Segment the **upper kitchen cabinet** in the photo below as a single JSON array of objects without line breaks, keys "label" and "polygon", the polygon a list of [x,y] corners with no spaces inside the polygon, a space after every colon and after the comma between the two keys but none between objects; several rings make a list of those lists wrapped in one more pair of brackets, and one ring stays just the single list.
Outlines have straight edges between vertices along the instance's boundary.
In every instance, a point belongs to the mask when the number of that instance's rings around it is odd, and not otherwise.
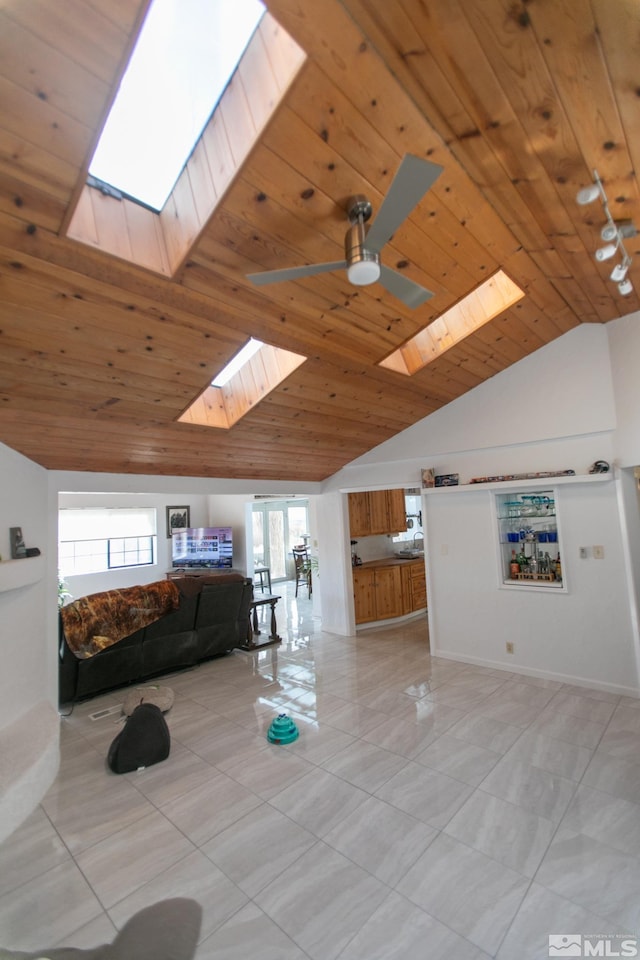
[{"label": "upper kitchen cabinet", "polygon": [[389,490],[368,491],[348,494],[350,529],[351,538],[383,534],[396,533],[407,529],[406,521],[405,498],[404,489],[393,489]]}]

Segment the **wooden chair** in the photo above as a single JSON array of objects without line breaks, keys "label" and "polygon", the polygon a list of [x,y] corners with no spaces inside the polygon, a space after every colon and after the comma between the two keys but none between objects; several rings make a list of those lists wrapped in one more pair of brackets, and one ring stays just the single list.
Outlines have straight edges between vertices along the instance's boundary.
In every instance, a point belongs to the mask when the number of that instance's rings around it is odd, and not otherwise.
[{"label": "wooden chair", "polygon": [[302,584],[307,586],[309,599],[312,595],[312,577],[311,566],[308,553],[308,549],[305,545],[300,547],[294,547],[292,551],[294,559],[296,580],[295,587],[295,596],[298,597],[298,587]]}]

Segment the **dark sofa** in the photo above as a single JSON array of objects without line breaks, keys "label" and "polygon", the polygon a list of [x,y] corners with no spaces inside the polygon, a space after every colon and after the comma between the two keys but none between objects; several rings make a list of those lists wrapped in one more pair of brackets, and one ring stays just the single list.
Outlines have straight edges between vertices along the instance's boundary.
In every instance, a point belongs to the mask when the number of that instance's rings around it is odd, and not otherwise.
[{"label": "dark sofa", "polygon": [[186,577],[175,581],[179,594],[178,607],[158,619],[86,659],[80,659],[74,654],[65,637],[62,615],[60,621],[59,666],[59,699],[60,705],[88,698],[113,688],[140,682],[167,672],[194,665],[201,661],[222,655],[245,643],[249,633],[251,602],[253,598],[252,581],[235,572],[202,577]]}]

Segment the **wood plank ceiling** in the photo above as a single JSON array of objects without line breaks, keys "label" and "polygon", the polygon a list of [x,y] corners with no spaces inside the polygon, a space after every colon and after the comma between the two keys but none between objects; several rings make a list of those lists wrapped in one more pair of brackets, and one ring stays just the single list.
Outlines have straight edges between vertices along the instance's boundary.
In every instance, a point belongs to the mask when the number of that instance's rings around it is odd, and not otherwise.
[{"label": "wood plank ceiling", "polygon": [[[622,297],[608,277],[612,264],[594,261],[604,218],[599,204],[580,208],[574,198],[596,168],[604,181],[614,218],[640,220],[637,171],[640,167],[640,4],[631,0],[266,0],[269,12],[305,51],[308,59],[176,274],[168,278],[66,238],[66,229],[85,179],[88,162],[146,6],[138,0],[3,0],[0,20],[0,440],[48,469],[320,481],[356,457],[581,323],[602,323],[639,308],[637,296]],[[346,197],[363,192],[378,208],[402,157],[408,151],[443,165],[442,175],[383,252],[383,260],[435,292],[435,297],[413,312],[378,287],[353,288],[341,272],[256,289],[245,279],[246,272],[342,258]],[[179,423],[176,419],[250,335],[305,355],[309,359],[229,431]],[[524,299],[411,378],[378,367],[380,361],[500,267],[526,291]]]}]

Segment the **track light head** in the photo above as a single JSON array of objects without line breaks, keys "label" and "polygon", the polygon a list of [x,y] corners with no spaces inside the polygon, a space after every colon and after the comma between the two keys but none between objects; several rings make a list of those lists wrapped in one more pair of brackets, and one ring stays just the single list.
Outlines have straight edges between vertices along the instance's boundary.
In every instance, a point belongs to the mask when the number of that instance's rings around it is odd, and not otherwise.
[{"label": "track light head", "polygon": [[610,279],[615,282],[620,282],[624,280],[627,274],[628,269],[628,265],[624,263],[620,263],[615,266],[612,271],[610,275]]},{"label": "track light head", "polygon": [[604,261],[611,258],[615,255],[617,248],[616,244],[610,243],[598,249],[595,252],[595,256],[596,260],[600,261]]},{"label": "track light head", "polygon": [[626,296],[630,295],[633,291],[633,286],[631,282],[627,277],[622,282],[618,283],[618,290],[621,295]]},{"label": "track light head", "polygon": [[596,200],[600,195],[600,191],[598,185],[594,183],[589,186],[582,188],[578,193],[576,198],[579,205],[586,205]]},{"label": "track light head", "polygon": [[616,240],[618,236],[618,228],[614,222],[608,222],[601,230],[601,238],[604,242],[608,243]]}]

